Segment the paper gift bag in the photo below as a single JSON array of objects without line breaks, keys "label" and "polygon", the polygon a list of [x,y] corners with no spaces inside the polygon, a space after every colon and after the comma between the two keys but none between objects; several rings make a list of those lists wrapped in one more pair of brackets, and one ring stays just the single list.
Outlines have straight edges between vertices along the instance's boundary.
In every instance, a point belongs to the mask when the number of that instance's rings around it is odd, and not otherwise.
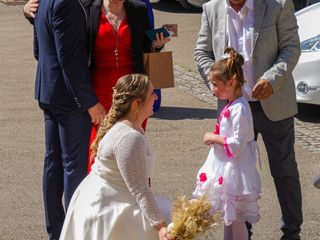
[{"label": "paper gift bag", "polygon": [[156,89],[167,88],[174,87],[174,78],[173,67],[172,52],[154,52],[150,53],[144,53],[144,69],[145,71],[152,83],[155,90]]}]

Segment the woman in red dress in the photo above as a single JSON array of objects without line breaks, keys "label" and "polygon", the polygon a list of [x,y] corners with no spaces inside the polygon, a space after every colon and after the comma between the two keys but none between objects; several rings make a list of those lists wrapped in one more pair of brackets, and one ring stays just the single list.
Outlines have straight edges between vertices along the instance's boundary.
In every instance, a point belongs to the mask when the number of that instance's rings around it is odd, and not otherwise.
[{"label": "woman in red dress", "polygon": [[[118,79],[122,76],[127,74],[143,72],[143,52],[150,52],[152,47],[160,49],[170,39],[165,39],[162,35],[157,37],[157,40],[152,43],[150,43],[144,33],[151,28],[147,10],[143,3],[121,0],[100,0],[102,5],[98,10],[99,14],[98,25],[94,27],[94,21],[90,27],[91,30],[97,29],[95,36],[95,42],[92,53],[92,77],[94,90],[100,102],[108,112],[112,103],[112,98],[113,88]],[[90,141],[91,144],[94,140],[98,129],[98,125],[93,125]],[[89,12],[87,12],[97,21],[96,13]],[[93,162],[89,160],[88,173]],[[94,33],[89,30],[92,39]],[[94,3],[91,8],[96,8]],[[145,129],[146,122],[143,124]]]}]

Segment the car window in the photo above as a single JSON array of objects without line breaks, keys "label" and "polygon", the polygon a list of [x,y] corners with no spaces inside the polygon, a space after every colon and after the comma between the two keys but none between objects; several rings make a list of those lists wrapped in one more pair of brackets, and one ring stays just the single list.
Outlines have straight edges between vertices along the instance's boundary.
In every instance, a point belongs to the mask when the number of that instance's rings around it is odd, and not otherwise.
[{"label": "car window", "polygon": [[319,2],[320,2],[320,0],[293,0],[295,8],[296,11],[301,10],[303,8]]}]

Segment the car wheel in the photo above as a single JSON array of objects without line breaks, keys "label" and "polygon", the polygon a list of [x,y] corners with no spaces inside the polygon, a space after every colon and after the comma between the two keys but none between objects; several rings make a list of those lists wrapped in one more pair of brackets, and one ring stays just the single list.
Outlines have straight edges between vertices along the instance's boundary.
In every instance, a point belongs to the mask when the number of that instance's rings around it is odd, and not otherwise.
[{"label": "car wheel", "polygon": [[187,0],[179,0],[179,3],[187,10],[189,10],[194,11],[199,10],[199,9],[190,4]]}]

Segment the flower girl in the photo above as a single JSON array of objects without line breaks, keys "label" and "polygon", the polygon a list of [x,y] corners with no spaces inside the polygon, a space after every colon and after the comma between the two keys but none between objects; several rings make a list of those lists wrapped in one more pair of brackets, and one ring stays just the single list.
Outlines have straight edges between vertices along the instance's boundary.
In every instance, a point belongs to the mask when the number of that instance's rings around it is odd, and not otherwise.
[{"label": "flower girl", "polygon": [[255,223],[260,219],[258,203],[257,202],[260,197],[261,187],[260,177],[256,167],[257,144],[254,140],[254,132],[252,116],[249,104],[246,99],[242,96],[241,89],[244,83],[242,68],[244,62],[243,57],[232,48],[226,48],[225,53],[227,57],[215,63],[210,69],[209,78],[212,84],[212,91],[215,96],[222,100],[228,100],[228,103],[221,112],[218,121],[215,132],[209,132],[204,135],[204,143],[211,146],[208,156],[206,161],[199,171],[197,177],[197,185],[193,195],[199,197],[206,194],[213,206],[212,211],[222,211],[224,223],[224,240],[248,240],[248,234],[246,226],[246,222]]}]

